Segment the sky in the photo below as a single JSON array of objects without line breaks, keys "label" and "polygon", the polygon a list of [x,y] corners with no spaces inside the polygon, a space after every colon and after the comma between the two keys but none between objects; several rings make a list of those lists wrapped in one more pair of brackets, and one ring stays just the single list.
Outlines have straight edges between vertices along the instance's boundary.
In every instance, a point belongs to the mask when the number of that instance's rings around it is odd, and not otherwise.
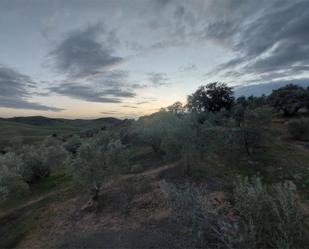
[{"label": "sky", "polygon": [[50,117],[77,118],[93,118],[109,116],[124,118],[133,118],[154,112],[177,101],[185,102],[187,97],[201,85],[216,81],[225,82],[236,89],[253,89],[257,86],[268,84],[277,85],[283,82],[309,82],[309,0],[123,0],[0,0],[0,117],[42,115]]}]

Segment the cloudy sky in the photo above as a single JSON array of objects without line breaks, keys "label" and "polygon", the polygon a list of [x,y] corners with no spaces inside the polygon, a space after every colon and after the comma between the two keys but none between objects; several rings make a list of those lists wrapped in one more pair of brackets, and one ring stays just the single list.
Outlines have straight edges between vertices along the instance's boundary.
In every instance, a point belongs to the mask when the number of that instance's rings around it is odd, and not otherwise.
[{"label": "cloudy sky", "polygon": [[52,117],[83,118],[90,118],[106,116],[125,117],[134,117],[153,112],[178,100],[182,101],[199,86],[214,81],[223,81],[232,86],[245,86],[255,84],[286,82],[305,82],[309,76],[309,0],[129,0],[0,0],[0,116],[16,116],[43,115]]}]

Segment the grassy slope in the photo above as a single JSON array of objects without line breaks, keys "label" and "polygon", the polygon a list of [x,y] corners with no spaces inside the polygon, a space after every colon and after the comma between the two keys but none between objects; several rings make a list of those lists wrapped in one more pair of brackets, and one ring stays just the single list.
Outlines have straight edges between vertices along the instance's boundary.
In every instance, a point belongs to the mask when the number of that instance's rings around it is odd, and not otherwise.
[{"label": "grassy slope", "polygon": [[0,119],[0,149],[10,144],[10,141],[15,140],[20,140],[24,143],[34,143],[40,141],[46,137],[50,135],[55,134],[62,136],[66,136],[72,134],[85,132],[90,130],[99,129],[111,125],[116,124],[121,121],[114,119],[110,118],[106,118],[91,120],[77,120],[55,119],[50,119],[43,117],[30,117],[26,118],[20,118],[4,119]]},{"label": "grassy slope", "polygon": [[[278,120],[278,122],[274,122],[271,140],[263,156],[257,165],[260,169],[263,177],[267,182],[277,182],[283,180],[291,180],[296,184],[301,195],[302,200],[306,203],[309,197],[309,147],[305,144],[290,139],[282,120]],[[32,237],[39,230],[34,227],[41,225],[46,230],[44,234],[48,234],[50,230],[49,226],[54,226],[57,230],[59,224],[61,230],[62,219],[71,220],[70,216],[63,212],[61,208],[70,200],[76,198],[85,198],[79,193],[67,191],[62,195],[51,196],[29,207],[21,213],[18,213],[11,217],[8,217],[9,221],[4,219],[0,219],[0,247],[4,246],[9,247],[16,246],[26,238],[35,244],[36,237]],[[249,168],[247,161],[228,162],[218,160],[210,161],[205,168],[204,176],[212,175],[219,178],[230,179],[239,173],[247,175],[252,173]],[[37,197],[50,193],[55,193],[71,184],[71,180],[61,176],[54,176],[43,181],[32,189]],[[18,203],[12,202],[2,206],[2,210],[7,210]],[[88,239],[92,238],[96,233],[88,224],[84,229],[88,229],[88,233],[92,234]],[[149,156],[149,151],[145,150],[141,156],[137,156],[136,160],[142,162],[143,155],[147,155],[146,160]],[[76,220],[74,226],[83,227],[83,221]],[[49,212],[51,205],[53,210],[58,210],[56,215]],[[92,222],[97,222],[98,218],[93,217]],[[106,208],[113,203],[107,202]],[[146,221],[146,219],[140,221],[143,225]],[[129,192],[121,190],[121,194]],[[137,188],[138,185],[135,185],[130,188]],[[135,204],[129,207],[135,209]],[[108,218],[112,213],[106,213]],[[56,216],[61,216],[58,221]],[[120,215],[117,219],[122,219]],[[118,193],[116,199],[119,199]],[[29,134],[32,134],[30,129]]]}]

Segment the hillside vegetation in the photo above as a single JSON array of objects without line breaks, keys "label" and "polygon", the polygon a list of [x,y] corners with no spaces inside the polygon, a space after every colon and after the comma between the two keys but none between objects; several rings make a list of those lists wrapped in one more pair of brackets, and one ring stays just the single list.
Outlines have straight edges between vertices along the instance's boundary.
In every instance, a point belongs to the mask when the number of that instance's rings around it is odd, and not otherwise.
[{"label": "hillside vegetation", "polygon": [[5,118],[0,119],[0,149],[3,149],[7,146],[12,145],[12,143],[24,143],[29,144],[42,141],[45,137],[53,135],[57,135],[65,137],[75,134],[85,135],[110,126],[121,122],[114,118],[105,118],[90,120],[78,120],[59,119],[49,118],[37,116],[32,117],[19,117],[11,118],[3,119]]},{"label": "hillside vegetation", "polygon": [[[234,249],[243,248],[262,249],[266,248],[283,249],[306,248],[309,242],[308,232],[309,196],[309,139],[308,112],[309,90],[291,84],[276,90],[270,96],[234,98],[232,89],[225,84],[216,82],[201,87],[189,97],[185,105],[179,102],[136,120],[99,119],[90,121],[53,119],[38,117],[1,120],[1,124],[7,127],[11,134],[2,133],[5,147],[0,157],[0,248],[219,248]],[[11,141],[19,136],[24,140],[19,142]]]}]

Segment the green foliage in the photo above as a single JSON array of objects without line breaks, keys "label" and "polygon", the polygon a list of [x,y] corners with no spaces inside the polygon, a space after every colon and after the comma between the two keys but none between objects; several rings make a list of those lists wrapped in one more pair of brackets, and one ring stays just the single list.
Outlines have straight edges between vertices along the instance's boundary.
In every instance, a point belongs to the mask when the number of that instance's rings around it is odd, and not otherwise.
[{"label": "green foliage", "polygon": [[274,107],[276,111],[283,111],[284,116],[294,116],[301,108],[305,106],[306,94],[306,93],[305,89],[299,86],[293,84],[289,84],[284,87],[274,90],[273,91],[271,95],[270,94],[269,99],[270,104]]},{"label": "green foliage", "polygon": [[187,168],[187,173],[190,174],[190,169],[194,162],[200,159],[206,150],[206,140],[201,137],[200,126],[196,120],[195,116],[188,114],[179,115],[172,112],[160,112],[147,117],[144,117],[137,122],[137,131],[142,141],[152,147],[155,152],[159,152],[164,155],[165,159],[169,161],[173,161],[182,159],[184,161]]},{"label": "green foliage", "polygon": [[262,147],[265,142],[266,138],[266,132],[271,122],[271,113],[266,109],[259,109],[253,110],[245,109],[240,106],[236,106],[234,110],[233,117],[236,123],[236,127],[231,129],[230,135],[228,137],[227,144],[233,152],[234,149],[240,153],[244,153],[250,156],[260,148]]},{"label": "green foliage", "polygon": [[287,123],[287,127],[289,132],[292,136],[294,138],[298,140],[308,140],[309,138],[309,118],[299,118],[301,119],[296,119],[292,120]]},{"label": "green foliage", "polygon": [[185,108],[183,104],[180,102],[178,101],[173,104],[167,107],[166,110],[173,113],[178,114],[184,114],[185,110]]},{"label": "green foliage", "polygon": [[190,234],[195,246],[205,246],[205,242],[204,238],[205,234],[203,230],[204,223],[206,219],[208,219],[207,215],[214,210],[210,206],[206,196],[207,192],[205,188],[187,184],[181,187],[177,187],[164,181],[160,181],[160,186],[163,191],[168,197],[167,205],[173,210],[173,217],[176,221],[178,223],[186,227],[190,228]]},{"label": "green foliage", "polygon": [[217,112],[221,110],[221,109],[230,110],[233,104],[234,100],[232,88],[228,87],[226,83],[215,82],[214,83],[210,83],[204,86],[202,86],[193,94],[188,96],[187,105],[189,109],[194,112]]},{"label": "green foliage", "polygon": [[20,174],[22,175],[26,182],[32,183],[42,178],[49,176],[52,170],[54,170],[62,166],[67,157],[67,153],[60,145],[46,146],[44,144],[40,146],[24,146],[23,149],[22,156],[23,162],[23,166],[20,170]]},{"label": "green foliage", "polygon": [[177,117],[171,113],[169,112],[162,111],[148,116],[142,117],[137,121],[135,128],[134,128],[139,140],[142,142],[147,144],[152,147],[153,151],[156,152],[162,152],[162,143],[163,139],[171,128],[171,124]]},{"label": "green foliage", "polygon": [[82,142],[81,141],[80,137],[76,135],[74,135],[68,139],[64,144],[65,145],[63,145],[66,150],[71,153],[74,154],[76,153],[78,149],[81,145]]},{"label": "green foliage", "polygon": [[260,178],[254,177],[250,180],[246,177],[237,179],[235,186],[234,195],[235,206],[234,204],[235,213],[238,217],[237,233],[238,237],[231,239],[229,243],[234,244],[234,248],[250,246],[252,248],[296,248],[303,239],[304,226],[302,213],[295,190],[287,183],[281,183],[268,187],[263,185]]},{"label": "green foliage", "polygon": [[190,185],[186,185],[180,188],[165,182],[161,182],[161,187],[168,195],[168,202],[169,206],[173,211],[175,217],[178,222],[190,229],[191,237],[195,243],[195,246],[201,246],[207,248],[227,248],[231,249],[244,248],[258,249],[265,248],[284,248],[288,249],[297,248],[301,246],[304,239],[304,230],[303,217],[296,193],[287,182],[269,186],[264,185],[259,177],[255,177],[251,179],[239,177],[235,183],[232,200],[233,205],[227,202],[217,205],[208,198],[206,189]]},{"label": "green foliage", "polygon": [[20,196],[28,193],[29,191],[29,187],[23,180],[19,172],[23,165],[23,163],[20,157],[13,153],[8,153],[0,156],[0,199],[4,200],[14,194],[16,196]]},{"label": "green foliage", "polygon": [[83,142],[83,143],[78,150],[76,156],[72,162],[72,172],[76,179],[91,190],[94,188],[97,193],[95,197],[96,199],[100,187],[106,178],[123,170],[128,168],[128,153],[119,140],[112,140],[104,134],[100,135],[96,138]]}]

